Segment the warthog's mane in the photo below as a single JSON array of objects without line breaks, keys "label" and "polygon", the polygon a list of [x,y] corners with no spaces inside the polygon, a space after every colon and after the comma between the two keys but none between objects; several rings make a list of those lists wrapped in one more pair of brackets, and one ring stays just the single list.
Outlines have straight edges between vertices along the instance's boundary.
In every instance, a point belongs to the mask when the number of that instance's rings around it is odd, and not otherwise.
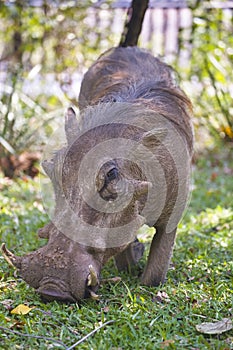
[{"label": "warthog's mane", "polygon": [[81,112],[81,128],[85,129],[97,124],[112,123],[122,121],[135,124],[137,121],[147,129],[152,128],[156,126],[156,116],[160,116],[172,123],[183,136],[187,143],[190,152],[192,152],[193,136],[193,132],[190,120],[192,116],[192,106],[190,100],[182,90],[178,87],[174,72],[172,68],[151,55],[145,51],[137,48],[116,48],[107,52],[97,60],[85,75],[83,80],[79,98],[79,105]]}]

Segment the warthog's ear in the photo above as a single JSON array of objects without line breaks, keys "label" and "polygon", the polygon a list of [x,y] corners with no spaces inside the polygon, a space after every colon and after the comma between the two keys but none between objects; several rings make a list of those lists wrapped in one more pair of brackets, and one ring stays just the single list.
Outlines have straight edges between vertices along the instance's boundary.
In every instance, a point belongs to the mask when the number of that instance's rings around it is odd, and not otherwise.
[{"label": "warthog's ear", "polygon": [[156,128],[144,133],[142,137],[142,144],[147,147],[150,148],[154,148],[161,144],[165,138],[167,134],[167,130],[162,128]]},{"label": "warthog's ear", "polygon": [[65,117],[65,129],[66,137],[68,144],[68,145],[72,144],[75,140],[77,136],[77,133],[79,129],[78,121],[77,120],[75,110],[71,107],[69,107],[66,112]]},{"label": "warthog's ear", "polygon": [[52,174],[54,169],[54,166],[53,161],[44,160],[41,164],[45,172],[49,177],[50,179],[52,178]]}]

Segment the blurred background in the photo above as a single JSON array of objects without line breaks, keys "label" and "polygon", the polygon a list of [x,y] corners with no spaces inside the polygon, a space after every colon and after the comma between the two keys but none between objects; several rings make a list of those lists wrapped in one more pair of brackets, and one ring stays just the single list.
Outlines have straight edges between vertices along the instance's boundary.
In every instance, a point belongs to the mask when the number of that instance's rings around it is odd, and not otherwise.
[{"label": "blurred background", "polygon": [[[127,16],[127,11],[131,4],[131,0],[87,1],[38,0],[24,1],[11,1],[0,1],[0,170],[6,177],[17,177],[23,173],[34,177],[38,172],[36,162],[40,159],[43,149],[52,133],[63,119],[64,109],[71,104],[76,105],[82,78],[84,73],[103,51],[119,44]],[[177,70],[181,86],[192,100],[194,107],[194,122],[196,137],[196,150],[195,157],[204,156],[210,151],[232,149],[233,137],[233,81],[232,77],[233,65],[233,1],[219,1],[151,0],[145,16],[138,46],[149,50],[171,65]]]}]

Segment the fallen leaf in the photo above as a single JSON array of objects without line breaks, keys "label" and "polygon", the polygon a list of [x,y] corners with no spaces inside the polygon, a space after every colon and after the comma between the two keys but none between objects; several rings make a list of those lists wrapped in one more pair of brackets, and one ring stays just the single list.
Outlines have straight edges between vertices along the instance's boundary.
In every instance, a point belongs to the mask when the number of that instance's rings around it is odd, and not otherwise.
[{"label": "fallen leaf", "polygon": [[11,325],[10,329],[16,329],[14,328],[18,329],[21,329],[25,326],[25,322],[21,320],[20,321],[18,320],[16,321]]},{"label": "fallen leaf", "polygon": [[231,330],[233,328],[233,324],[231,319],[227,318],[223,318],[221,321],[213,322],[205,322],[198,325],[196,325],[196,328],[199,332],[207,334],[220,334],[227,331]]},{"label": "fallen leaf", "polygon": [[108,313],[110,309],[108,306],[106,306],[102,309],[104,313]]},{"label": "fallen leaf", "polygon": [[15,314],[20,315],[20,314],[25,315],[29,313],[34,307],[28,307],[28,306],[23,304],[19,304],[17,307],[12,310],[11,309],[11,314]]},{"label": "fallen leaf", "polygon": [[1,300],[1,304],[8,310],[11,310],[12,308],[12,304],[15,302],[11,299],[6,299],[2,301]]},{"label": "fallen leaf", "polygon": [[163,291],[158,291],[156,296],[152,299],[152,301],[156,301],[160,303],[167,302],[167,303],[170,302],[170,299],[167,293]]},{"label": "fallen leaf", "polygon": [[161,341],[161,345],[160,343],[162,349],[164,349],[164,348],[169,346],[174,343],[174,340],[170,339],[169,339],[167,340],[166,340],[162,342]]},{"label": "fallen leaf", "polygon": [[6,322],[11,322],[13,320],[11,318],[7,317],[5,317]]}]

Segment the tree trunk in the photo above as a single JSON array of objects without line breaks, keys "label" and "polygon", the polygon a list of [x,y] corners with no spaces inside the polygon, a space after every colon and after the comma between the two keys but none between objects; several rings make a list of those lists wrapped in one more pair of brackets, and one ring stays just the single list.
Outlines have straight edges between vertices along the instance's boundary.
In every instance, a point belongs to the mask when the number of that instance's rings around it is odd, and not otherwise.
[{"label": "tree trunk", "polygon": [[131,6],[128,10],[128,18],[127,18],[124,30],[122,34],[121,40],[119,46],[124,47],[131,46],[135,46],[137,45],[139,36],[141,32],[142,26],[143,21],[146,10],[148,8],[149,0],[132,0]]}]

